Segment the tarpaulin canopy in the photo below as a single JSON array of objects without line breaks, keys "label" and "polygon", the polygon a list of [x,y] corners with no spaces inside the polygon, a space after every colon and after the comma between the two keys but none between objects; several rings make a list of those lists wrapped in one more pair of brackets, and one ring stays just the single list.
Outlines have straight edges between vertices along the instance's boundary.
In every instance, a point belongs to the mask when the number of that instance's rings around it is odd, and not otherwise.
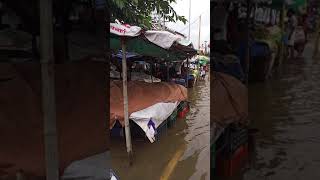
[{"label": "tarpaulin canopy", "polygon": [[[306,0],[250,0],[251,3],[253,3],[267,6],[271,8],[279,9],[282,8],[283,4],[284,4],[288,7],[293,8],[297,10],[300,7],[306,5]],[[236,2],[245,3],[248,1],[246,0],[210,0],[213,2]]]},{"label": "tarpaulin canopy", "polygon": [[248,124],[248,94],[246,86],[237,79],[229,75],[223,73],[215,72],[213,74],[213,107],[215,107],[213,112],[213,116],[210,120],[213,122],[226,125],[227,124],[235,122],[239,122],[244,124]]},{"label": "tarpaulin canopy", "polygon": [[[128,89],[131,89],[128,92],[128,99],[129,105],[128,107],[129,115],[134,112],[140,111],[157,103],[166,102],[172,102],[183,101],[187,99],[187,89],[181,85],[170,83],[162,82],[150,84],[145,82],[137,81],[128,81]],[[112,128],[117,120],[124,126],[123,98],[122,90],[123,88],[121,81],[112,81],[110,84],[110,129]]]},{"label": "tarpaulin canopy", "polygon": [[121,39],[125,37],[126,47],[127,51],[137,53],[144,56],[148,56],[171,61],[180,61],[193,56],[197,53],[190,42],[184,40],[179,36],[174,34],[167,31],[142,31],[141,28],[134,26],[131,27],[114,23],[110,23],[110,30],[111,34],[110,39],[110,49],[117,50],[121,49]]}]

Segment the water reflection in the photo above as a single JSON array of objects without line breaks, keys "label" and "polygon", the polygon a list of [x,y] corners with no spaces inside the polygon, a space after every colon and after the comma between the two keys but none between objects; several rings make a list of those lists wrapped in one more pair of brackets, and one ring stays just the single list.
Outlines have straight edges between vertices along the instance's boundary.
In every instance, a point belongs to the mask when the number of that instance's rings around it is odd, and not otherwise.
[{"label": "water reflection", "polygon": [[143,179],[150,180],[170,177],[167,179],[174,180],[178,179],[185,180],[210,180],[210,153],[209,149],[210,137],[209,135],[210,131],[210,89],[209,80],[205,81],[199,81],[196,87],[189,89],[189,99],[191,103],[190,113],[188,115],[186,119],[178,119],[177,122],[173,128],[168,129],[167,134],[162,135],[159,141],[153,144],[146,141],[133,141],[134,161],[134,165],[129,168],[127,161],[127,157],[124,140],[114,139],[111,142],[112,166],[122,180]]},{"label": "water reflection", "polygon": [[251,155],[251,160],[244,171],[237,177],[231,179],[255,180],[258,179],[270,179],[274,180],[293,179],[320,179],[320,173],[319,169],[320,161],[320,156],[319,152],[320,146],[320,115],[319,111],[320,107],[320,61],[311,58],[312,47],[307,47],[304,57],[306,58],[287,61],[283,66],[280,72],[273,77],[269,82],[250,85],[249,90],[249,104],[250,118],[252,122],[252,127],[259,129],[259,133],[256,136],[255,149]]}]

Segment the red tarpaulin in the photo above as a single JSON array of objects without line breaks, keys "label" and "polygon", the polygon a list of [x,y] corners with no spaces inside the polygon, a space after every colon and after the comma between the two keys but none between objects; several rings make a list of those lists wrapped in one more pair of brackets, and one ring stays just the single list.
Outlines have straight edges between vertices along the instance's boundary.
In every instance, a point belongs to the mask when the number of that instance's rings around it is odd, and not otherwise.
[{"label": "red tarpaulin", "polygon": [[[137,81],[129,81],[128,84],[128,101],[129,115],[134,112],[144,109],[157,103],[164,102],[171,102],[182,101],[187,99],[187,89],[181,85],[170,83],[163,82],[159,83],[149,83]],[[122,81],[112,81],[110,84],[110,128],[112,128],[118,119],[124,127],[123,102],[122,85]]]}]

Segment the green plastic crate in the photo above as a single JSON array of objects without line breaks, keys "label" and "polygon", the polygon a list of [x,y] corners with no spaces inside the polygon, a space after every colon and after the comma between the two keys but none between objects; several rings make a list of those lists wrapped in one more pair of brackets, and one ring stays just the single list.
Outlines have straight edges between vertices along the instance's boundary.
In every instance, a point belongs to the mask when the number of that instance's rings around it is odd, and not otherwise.
[{"label": "green plastic crate", "polygon": [[178,113],[178,109],[176,108],[173,112],[168,118],[168,127],[172,127],[176,122]]},{"label": "green plastic crate", "polygon": [[181,101],[177,108],[177,111],[178,113],[182,111],[188,104],[186,101],[182,101],[182,103]]}]

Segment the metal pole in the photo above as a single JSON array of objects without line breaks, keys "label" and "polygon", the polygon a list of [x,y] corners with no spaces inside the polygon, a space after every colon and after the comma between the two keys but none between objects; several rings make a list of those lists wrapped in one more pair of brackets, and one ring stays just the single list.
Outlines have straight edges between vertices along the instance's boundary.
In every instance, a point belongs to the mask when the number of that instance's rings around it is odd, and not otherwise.
[{"label": "metal pole", "polygon": [[191,20],[191,0],[189,0],[189,28],[188,39],[190,42],[191,37],[190,39],[190,34]]},{"label": "metal pole", "polygon": [[201,16],[200,14],[199,21],[199,30],[198,43],[199,51],[200,49],[200,42],[201,38],[200,40],[201,34]]},{"label": "metal pole", "polygon": [[44,123],[44,132],[46,164],[46,180],[58,180],[59,178],[58,146],[57,141],[56,116],[55,98],[54,71],[54,63],[53,40],[53,30],[52,7],[52,0],[41,0],[40,3],[40,32],[41,54],[41,62],[42,84],[42,103]]},{"label": "metal pole", "polygon": [[129,159],[129,165],[132,165],[132,159],[133,161],[132,153],[132,149],[131,136],[129,120],[128,107],[128,102],[127,83],[127,71],[126,54],[126,50],[125,41],[124,37],[121,38],[122,52],[122,62],[123,86],[123,92],[124,110],[125,129],[126,145],[127,151]]}]

